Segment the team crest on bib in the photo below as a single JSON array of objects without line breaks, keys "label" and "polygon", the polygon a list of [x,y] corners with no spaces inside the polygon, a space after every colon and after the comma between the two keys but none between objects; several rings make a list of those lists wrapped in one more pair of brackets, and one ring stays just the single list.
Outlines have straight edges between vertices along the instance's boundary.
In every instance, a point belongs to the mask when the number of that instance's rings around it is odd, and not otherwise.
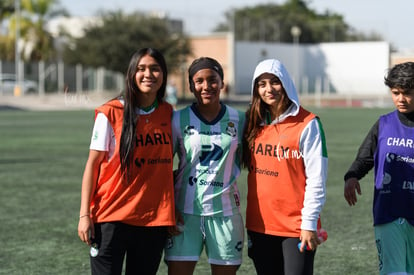
[{"label": "team crest on bib", "polygon": [[191,125],[187,125],[184,130],[184,133],[188,135],[192,135],[195,134],[195,127]]},{"label": "team crest on bib", "polygon": [[230,135],[231,137],[235,137],[237,133],[237,129],[235,128],[235,124],[232,122],[228,122],[228,124],[226,128],[226,133]]}]

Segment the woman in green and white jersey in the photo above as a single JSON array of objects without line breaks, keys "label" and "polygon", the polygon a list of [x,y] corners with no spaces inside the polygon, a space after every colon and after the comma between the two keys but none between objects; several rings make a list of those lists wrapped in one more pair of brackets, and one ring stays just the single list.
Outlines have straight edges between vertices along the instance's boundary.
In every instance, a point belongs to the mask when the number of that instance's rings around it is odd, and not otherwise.
[{"label": "woman in green and white jersey", "polygon": [[193,274],[197,262],[205,246],[212,273],[229,274],[235,274],[242,261],[242,253],[244,238],[244,226],[240,210],[240,194],[236,183],[241,171],[241,160],[242,136],[245,118],[244,113],[220,102],[220,93],[224,86],[222,66],[214,59],[207,57],[202,57],[193,61],[188,71],[190,90],[194,94],[196,102],[173,114],[173,140],[174,152],[179,156],[179,163],[178,168],[175,172],[175,198],[177,218],[177,225],[171,233],[173,235],[165,247],[165,259],[168,264],[169,274]]}]

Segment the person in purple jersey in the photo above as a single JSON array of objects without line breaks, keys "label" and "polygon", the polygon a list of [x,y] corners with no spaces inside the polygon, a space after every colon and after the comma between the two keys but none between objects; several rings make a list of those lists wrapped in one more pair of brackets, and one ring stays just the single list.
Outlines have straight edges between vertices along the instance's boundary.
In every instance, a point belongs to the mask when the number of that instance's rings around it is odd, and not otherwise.
[{"label": "person in purple jersey", "polygon": [[373,213],[376,245],[378,250],[379,268],[380,274],[414,274],[414,62],[398,64],[391,68],[385,78],[385,85],[390,88],[392,99],[396,109],[390,113],[380,116],[369,132],[359,149],[356,158],[345,175],[344,196],[350,206],[356,205],[357,199],[357,193],[361,195],[360,181],[373,167],[375,186],[374,190]]}]

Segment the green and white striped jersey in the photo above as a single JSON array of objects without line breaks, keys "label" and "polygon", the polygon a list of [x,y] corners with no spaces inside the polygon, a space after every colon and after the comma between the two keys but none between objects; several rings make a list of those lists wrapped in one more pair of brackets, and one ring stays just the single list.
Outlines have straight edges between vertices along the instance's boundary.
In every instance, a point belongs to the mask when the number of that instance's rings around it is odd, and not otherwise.
[{"label": "green and white striped jersey", "polygon": [[178,168],[175,174],[175,194],[176,208],[180,211],[188,214],[204,216],[230,216],[240,212],[240,196],[236,181],[241,172],[242,138],[245,119],[244,113],[222,103],[221,112],[213,122],[206,122],[197,111],[194,104],[181,110],[174,112],[172,125],[174,152],[178,154],[179,160]]}]

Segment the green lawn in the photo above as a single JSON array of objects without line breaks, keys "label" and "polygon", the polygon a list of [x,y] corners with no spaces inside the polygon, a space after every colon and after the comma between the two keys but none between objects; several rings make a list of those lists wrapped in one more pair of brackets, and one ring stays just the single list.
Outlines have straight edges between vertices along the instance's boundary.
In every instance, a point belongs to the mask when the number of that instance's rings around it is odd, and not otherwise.
[{"label": "green lawn", "polygon": [[[77,230],[80,196],[81,179],[86,158],[93,124],[93,110],[84,111],[36,111],[6,110],[0,112],[0,258],[0,274],[89,274],[88,248],[78,239]],[[329,163],[329,175],[327,185],[327,201],[322,214],[323,227],[328,231],[329,240],[319,247],[315,262],[315,274],[362,274],[377,274],[377,257],[373,234],[371,211],[373,186],[372,172],[362,182],[362,195],[355,207],[349,207],[343,197],[343,175],[349,166],[361,141],[378,116],[390,109],[311,109],[320,116],[324,125],[328,145]],[[251,260],[247,257],[247,247],[245,246],[244,259],[239,274],[255,274]],[[242,194],[242,208],[244,213],[246,190],[246,171],[243,171],[239,184]],[[205,258],[197,264],[196,274],[209,274],[209,267]],[[167,274],[165,265],[161,263],[159,274]]]}]

